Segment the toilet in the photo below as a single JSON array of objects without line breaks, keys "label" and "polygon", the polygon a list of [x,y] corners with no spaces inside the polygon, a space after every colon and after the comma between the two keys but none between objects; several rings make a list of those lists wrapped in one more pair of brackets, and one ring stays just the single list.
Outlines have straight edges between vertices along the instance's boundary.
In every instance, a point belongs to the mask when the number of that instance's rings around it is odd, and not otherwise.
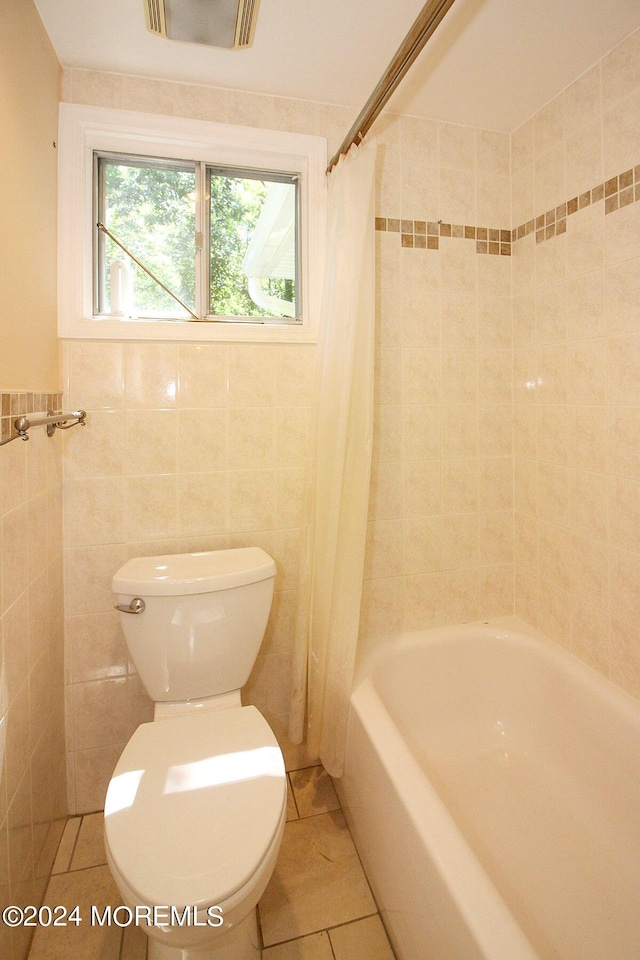
[{"label": "toilet", "polygon": [[140,725],[125,747],[110,782],[105,803],[105,841],[107,861],[123,901],[123,922],[140,925],[148,936],[148,960],[257,960],[261,956],[255,907],[273,872],[282,838],[286,814],[286,776],[282,754],[270,726],[255,707],[241,705],[240,691],[250,675],[263,639],[271,607],[276,569],[273,559],[260,548],[250,547],[206,552],[135,558],[122,565],[112,580],[128,649],[142,682],[154,702],[154,721]]}]

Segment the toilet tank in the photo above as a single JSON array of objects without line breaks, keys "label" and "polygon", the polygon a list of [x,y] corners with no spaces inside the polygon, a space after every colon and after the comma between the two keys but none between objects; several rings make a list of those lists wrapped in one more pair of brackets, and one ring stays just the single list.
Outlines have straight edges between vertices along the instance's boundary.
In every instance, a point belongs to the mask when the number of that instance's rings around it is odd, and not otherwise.
[{"label": "toilet tank", "polygon": [[197,700],[241,689],[248,680],[263,639],[271,607],[276,569],[273,559],[259,547],[222,550],[129,559],[115,574],[112,583],[118,606],[126,608],[137,598],[145,601],[142,613],[120,612],[120,619],[130,654],[145,689],[155,702]]}]

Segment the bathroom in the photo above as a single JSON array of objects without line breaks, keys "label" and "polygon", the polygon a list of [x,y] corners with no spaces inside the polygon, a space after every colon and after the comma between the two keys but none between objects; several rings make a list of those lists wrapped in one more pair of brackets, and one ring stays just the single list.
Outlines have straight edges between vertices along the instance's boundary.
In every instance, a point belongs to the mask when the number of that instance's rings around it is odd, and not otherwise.
[{"label": "bathroom", "polygon": [[[640,698],[640,537],[640,394],[640,202],[640,32],[630,27],[546,100],[503,132],[484,128],[471,115],[466,123],[387,112],[377,121],[375,439],[360,633],[370,641],[388,633],[516,614]],[[0,527],[3,785],[0,789],[0,886],[5,903],[41,903],[66,818],[99,812],[113,767],[136,726],[151,718],[151,706],[128,659],[109,588],[114,571],[131,555],[256,545],[271,553],[278,567],[273,608],[263,648],[245,693],[284,740],[288,723],[290,672],[297,597],[306,440],[311,424],[314,344],[58,339],[56,321],[56,149],[59,101],[325,136],[331,156],[354,119],[353,108],[60,64],[31,0],[14,1],[5,13],[1,49],[3,248],[0,378],[3,435],[14,415],[47,408],[87,409],[87,425],[48,439],[44,430],[0,448]],[[486,252],[448,225],[517,231],[499,253]],[[0,954],[15,960],[27,956],[31,930],[0,927]],[[601,198],[587,193],[635,168],[635,195],[624,185]],[[527,223],[579,197],[577,212],[519,232]],[[302,748],[286,747],[290,770],[309,766]]]}]

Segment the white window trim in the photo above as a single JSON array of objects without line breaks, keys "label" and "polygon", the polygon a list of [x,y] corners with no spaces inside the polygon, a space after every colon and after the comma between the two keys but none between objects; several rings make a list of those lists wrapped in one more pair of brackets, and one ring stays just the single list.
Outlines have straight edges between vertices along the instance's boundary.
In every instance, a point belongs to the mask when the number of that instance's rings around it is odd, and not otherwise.
[{"label": "white window trim", "polygon": [[[59,121],[58,266],[58,333],[61,338],[195,341],[316,342],[324,256],[327,140],[313,136],[107,108],[61,103]],[[100,150],[168,158],[201,160],[227,165],[297,173],[301,175],[301,235],[302,323],[294,324],[200,321],[124,320],[94,317],[92,292],[93,224],[93,151]]]}]

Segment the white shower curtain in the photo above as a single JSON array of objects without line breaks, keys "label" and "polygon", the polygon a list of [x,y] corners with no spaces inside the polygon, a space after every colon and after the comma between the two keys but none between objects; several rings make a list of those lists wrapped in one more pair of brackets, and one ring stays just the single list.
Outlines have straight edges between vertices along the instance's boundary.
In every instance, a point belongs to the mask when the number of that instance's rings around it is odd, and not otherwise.
[{"label": "white shower curtain", "polygon": [[306,728],[308,753],[321,759],[330,775],[342,776],[347,717],[357,646],[366,534],[373,426],[373,376],[375,297],[375,241],[374,200],[376,143],[372,141],[351,148],[329,175],[327,233],[327,266],[324,280],[316,372],[315,419],[318,434],[312,439],[307,472],[307,510],[304,522],[299,604],[293,666],[290,736],[294,743],[303,741]]}]

